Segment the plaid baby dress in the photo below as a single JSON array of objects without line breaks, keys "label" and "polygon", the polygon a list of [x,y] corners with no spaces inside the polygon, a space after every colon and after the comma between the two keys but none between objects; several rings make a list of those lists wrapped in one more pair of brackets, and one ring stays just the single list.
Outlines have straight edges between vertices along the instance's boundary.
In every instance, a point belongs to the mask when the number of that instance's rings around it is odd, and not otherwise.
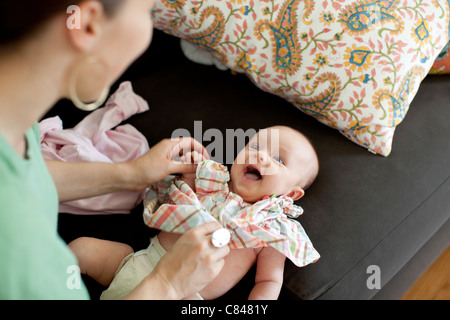
[{"label": "plaid baby dress", "polygon": [[183,233],[192,228],[216,220],[231,232],[231,239],[229,245],[232,249],[265,247],[270,246],[276,249],[288,258],[296,265],[300,267],[317,261],[320,256],[313,246],[305,231],[298,221],[291,219],[299,217],[303,212],[302,208],[294,204],[291,198],[284,196],[267,197],[253,204],[247,203],[238,195],[229,191],[228,184],[230,177],[227,167],[211,160],[205,160],[198,165],[195,184],[196,192],[191,189],[187,183],[175,177],[171,176],[148,188],[144,202],[144,221],[147,226],[168,232]]}]

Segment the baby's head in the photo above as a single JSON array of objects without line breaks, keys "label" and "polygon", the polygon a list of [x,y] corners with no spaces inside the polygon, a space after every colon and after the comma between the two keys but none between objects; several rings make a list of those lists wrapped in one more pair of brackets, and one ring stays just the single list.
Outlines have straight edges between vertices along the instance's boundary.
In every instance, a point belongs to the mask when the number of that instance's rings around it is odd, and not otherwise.
[{"label": "baby's head", "polygon": [[231,168],[231,187],[233,192],[241,196],[246,202],[253,203],[258,201],[267,196],[278,195],[285,195],[297,200],[304,196],[305,191],[315,179],[318,173],[319,165],[317,155],[310,141],[302,134],[296,130],[285,126],[274,126],[260,131],[252,138],[244,149],[237,156]]}]

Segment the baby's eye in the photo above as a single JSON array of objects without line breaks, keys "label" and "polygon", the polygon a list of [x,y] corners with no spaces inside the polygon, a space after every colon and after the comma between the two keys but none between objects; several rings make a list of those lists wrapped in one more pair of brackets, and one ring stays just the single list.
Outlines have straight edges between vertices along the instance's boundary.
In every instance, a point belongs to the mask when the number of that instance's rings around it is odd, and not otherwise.
[{"label": "baby's eye", "polygon": [[275,156],[273,157],[275,161],[279,162],[279,163],[284,165],[285,164],[283,159],[277,156]]},{"label": "baby's eye", "polygon": [[251,145],[250,148],[258,151],[259,150],[259,146],[255,144],[256,145]]}]

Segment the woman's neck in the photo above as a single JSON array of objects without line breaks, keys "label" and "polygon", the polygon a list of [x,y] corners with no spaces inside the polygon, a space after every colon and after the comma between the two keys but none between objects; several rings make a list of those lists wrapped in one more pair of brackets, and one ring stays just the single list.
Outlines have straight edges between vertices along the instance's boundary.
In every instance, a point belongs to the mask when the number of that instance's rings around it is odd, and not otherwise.
[{"label": "woman's neck", "polygon": [[16,46],[7,50],[0,51],[0,132],[7,141],[19,155],[24,156],[26,150],[25,135],[26,131],[48,111],[61,97],[59,93],[62,79],[57,79],[55,70],[61,72],[61,66],[54,65],[58,62],[51,60],[51,56],[48,49],[42,48],[44,46],[35,46],[28,44],[29,45]]}]

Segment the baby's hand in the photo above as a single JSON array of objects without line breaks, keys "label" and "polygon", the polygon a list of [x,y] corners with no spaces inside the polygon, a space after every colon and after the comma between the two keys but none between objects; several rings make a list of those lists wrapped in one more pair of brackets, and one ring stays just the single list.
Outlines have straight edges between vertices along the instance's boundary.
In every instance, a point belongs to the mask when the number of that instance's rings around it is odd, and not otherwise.
[{"label": "baby's hand", "polygon": [[[180,161],[183,163],[192,163],[196,165],[197,165],[202,161],[207,159],[200,153],[196,151],[191,151],[193,152],[188,152],[184,155],[180,157]],[[190,187],[191,189],[195,191],[195,186],[196,172],[191,172],[193,173],[184,173],[181,177],[181,179],[187,183]]]}]

